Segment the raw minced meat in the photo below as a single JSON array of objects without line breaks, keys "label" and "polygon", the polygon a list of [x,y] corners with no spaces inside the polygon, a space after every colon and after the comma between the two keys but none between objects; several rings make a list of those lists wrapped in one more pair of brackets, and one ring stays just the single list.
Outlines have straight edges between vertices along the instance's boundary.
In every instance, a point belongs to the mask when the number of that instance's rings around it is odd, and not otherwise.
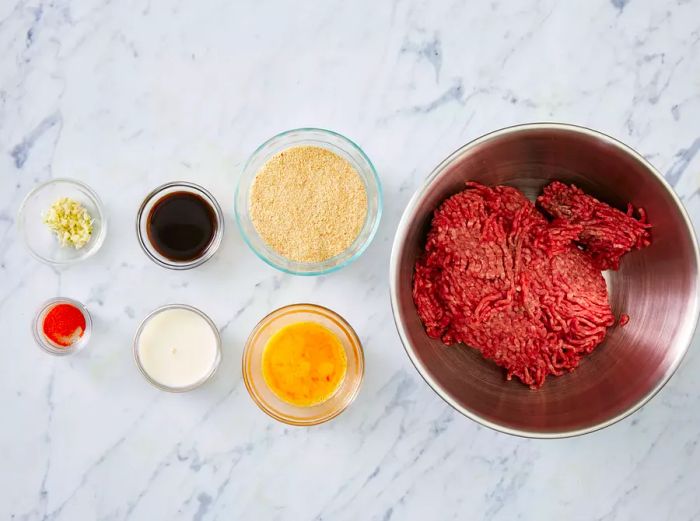
[{"label": "raw minced meat", "polygon": [[640,249],[650,244],[650,235],[645,213],[642,208],[638,210],[639,220],[633,218],[634,208],[629,203],[626,214],[596,199],[574,186],[568,186],[560,182],[553,182],[544,188],[543,193],[537,200],[538,205],[553,218],[552,226],[563,226],[577,230],[575,241],[581,245],[590,256],[596,266],[601,270],[618,269],[621,257],[632,249]]},{"label": "raw minced meat", "polygon": [[633,248],[649,245],[649,231],[642,212],[640,221],[633,218],[631,209],[625,214],[585,194],[576,187],[552,182],[537,201],[554,220],[549,220],[517,189],[505,186],[486,187],[477,183],[467,183],[468,189],[447,199],[435,212],[423,254],[416,263],[413,284],[413,296],[420,317],[429,336],[440,339],[446,344],[463,343],[479,350],[483,356],[506,369],[508,379],[515,376],[534,389],[542,386],[547,375],[561,375],[577,367],[581,358],[595,349],[615,322],[608,300],[607,288],[600,270],[609,267],[617,268],[621,255]]}]

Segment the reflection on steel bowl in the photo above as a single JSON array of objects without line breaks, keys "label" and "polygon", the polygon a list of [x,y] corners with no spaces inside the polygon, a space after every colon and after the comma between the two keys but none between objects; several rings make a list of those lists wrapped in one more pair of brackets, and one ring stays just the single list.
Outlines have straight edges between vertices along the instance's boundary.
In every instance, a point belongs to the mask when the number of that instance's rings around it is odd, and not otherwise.
[{"label": "reflection on steel bowl", "polygon": [[[408,204],[397,231],[391,258],[391,297],[396,324],[407,353],[422,376],[439,395],[460,412],[485,425],[510,434],[547,438],[583,434],[609,425],[638,409],[666,383],[678,366],[689,345],[697,321],[699,307],[698,246],[686,214],[675,194],[655,169],[638,154],[614,139],[589,129],[562,124],[533,124],[513,127],[494,132],[464,146],[438,166]],[[572,183],[602,201],[623,209],[628,201],[645,209],[653,228],[653,244],[624,258],[619,270],[606,272],[610,304],[615,317],[627,314],[635,318],[624,327],[610,328],[604,341],[574,372],[549,381],[535,392],[515,381],[506,381],[501,369],[472,349],[449,347],[425,334],[412,297],[413,269],[423,249],[434,210],[447,198],[465,189],[466,180],[491,186],[511,185],[533,199],[553,180]]]}]

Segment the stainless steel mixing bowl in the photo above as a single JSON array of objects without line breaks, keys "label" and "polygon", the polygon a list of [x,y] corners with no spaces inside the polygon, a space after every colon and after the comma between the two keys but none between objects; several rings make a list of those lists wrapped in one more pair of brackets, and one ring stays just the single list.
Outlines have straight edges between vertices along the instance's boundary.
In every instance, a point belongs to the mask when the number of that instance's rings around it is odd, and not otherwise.
[{"label": "stainless steel mixing bowl", "polygon": [[[666,383],[681,362],[691,340],[699,312],[699,252],[691,224],[678,198],[662,177],[644,158],[617,140],[587,128],[558,124],[529,124],[499,130],[467,144],[440,164],[409,202],[398,227],[392,251],[390,280],[392,305],[397,328],[408,355],[428,384],[455,409],[484,425],[506,433],[539,438],[553,438],[583,434],[608,426],[641,407]],[[503,369],[482,358],[478,351],[464,346],[448,347],[426,335],[412,299],[412,276],[416,258],[421,252],[434,209],[446,198],[463,189],[466,179],[490,185],[504,184],[514,186],[533,198],[552,180],[573,183],[601,200],[624,209],[628,201],[645,209],[652,226],[652,246],[625,256],[619,271],[606,273],[613,313],[628,313],[632,318],[627,326],[610,328],[604,342],[573,372],[559,377],[550,377],[541,389],[533,391],[515,379],[507,382]]]}]

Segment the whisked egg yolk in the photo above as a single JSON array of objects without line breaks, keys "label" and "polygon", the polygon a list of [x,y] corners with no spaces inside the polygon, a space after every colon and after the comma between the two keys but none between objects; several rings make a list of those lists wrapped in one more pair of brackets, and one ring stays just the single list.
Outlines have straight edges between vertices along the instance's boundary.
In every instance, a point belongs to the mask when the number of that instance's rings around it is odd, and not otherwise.
[{"label": "whisked egg yolk", "polygon": [[268,341],[263,351],[262,362],[264,380],[271,391],[283,401],[296,406],[310,406],[318,404],[330,398],[340,386],[345,377],[347,369],[347,359],[344,348],[339,338],[327,328],[319,324],[311,322],[300,322],[285,326],[275,333]]}]

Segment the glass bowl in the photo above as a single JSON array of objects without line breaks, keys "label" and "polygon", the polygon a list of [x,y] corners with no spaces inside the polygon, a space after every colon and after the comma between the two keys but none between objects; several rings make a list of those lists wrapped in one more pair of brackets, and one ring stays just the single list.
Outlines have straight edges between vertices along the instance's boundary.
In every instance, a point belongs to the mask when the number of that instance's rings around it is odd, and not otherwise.
[{"label": "glass bowl", "polygon": [[[157,308],[146,316],[139,326],[135,335],[133,343],[133,353],[136,364],[140,372],[149,383],[161,390],[174,393],[179,393],[189,391],[198,388],[212,378],[220,365],[222,358],[222,353],[220,332],[214,322],[202,311],[194,307],[183,304],[171,304]],[[152,377],[145,369],[141,359],[139,343],[141,335],[148,322],[161,312],[172,309],[181,309],[193,312],[205,320],[212,330],[216,339],[216,345],[217,353],[211,368],[204,376],[195,382],[189,385],[178,387],[169,386],[159,382]]]},{"label": "glass bowl", "polygon": [[[250,396],[263,411],[273,418],[289,425],[310,426],[325,422],[337,416],[350,405],[358,393],[364,374],[364,356],[361,342],[352,327],[338,314],[324,307],[312,304],[294,304],[277,309],[262,319],[252,331],[245,345],[242,364],[243,379]],[[306,407],[295,406],[281,400],[265,384],[262,367],[262,356],[269,338],[283,327],[296,322],[315,322],[327,328],[336,335],[344,347],[347,359],[347,371],[344,379],[334,394],[325,401],[315,405]]]},{"label": "glass bowl", "polygon": [[[210,192],[197,184],[183,181],[176,181],[167,183],[156,188],[147,195],[138,210],[136,224],[137,238],[142,249],[151,260],[162,267],[175,270],[185,270],[199,266],[211,258],[219,248],[224,234],[224,217],[220,205]],[[216,228],[214,236],[209,244],[199,257],[186,261],[179,261],[170,259],[160,254],[151,243],[148,234],[148,218],[153,207],[165,196],[175,192],[187,192],[195,194],[203,198],[213,208],[216,218]]]},{"label": "glass bowl", "polygon": [[[103,244],[107,230],[107,222],[103,206],[97,194],[89,187],[80,181],[63,178],[56,178],[40,184],[28,193],[21,205],[18,214],[18,227],[26,245],[32,255],[37,259],[47,264],[57,266],[74,264],[95,254]],[[68,197],[82,204],[93,219],[93,233],[87,244],[80,249],[76,249],[70,246],[61,246],[56,236],[43,221],[43,215],[58,198]]]},{"label": "glass bowl", "polygon": [[[340,134],[328,130],[313,128],[302,128],[283,132],[273,137],[258,147],[248,160],[239,179],[235,196],[235,212],[237,224],[246,243],[256,255],[269,265],[284,272],[297,275],[318,275],[330,273],[349,264],[359,257],[370,244],[378,228],[382,211],[382,190],[376,170],[366,154],[353,142]],[[267,245],[257,232],[250,216],[250,189],[259,170],[272,157],[283,150],[297,146],[315,146],[327,149],[348,161],[358,173],[366,189],[368,206],[364,224],[355,240],[346,250],[331,258],[321,262],[298,262],[285,258]]]},{"label": "glass bowl", "polygon": [[[35,315],[33,322],[32,329],[33,335],[37,344],[45,351],[53,355],[66,355],[74,353],[84,348],[87,344],[91,335],[92,329],[92,321],[90,313],[82,303],[68,298],[62,298],[61,297],[51,299],[43,303]],[[51,309],[60,304],[68,304],[74,306],[82,312],[85,320],[86,326],[82,336],[77,342],[65,347],[54,343],[44,335],[42,328],[43,322],[46,316]]]}]

